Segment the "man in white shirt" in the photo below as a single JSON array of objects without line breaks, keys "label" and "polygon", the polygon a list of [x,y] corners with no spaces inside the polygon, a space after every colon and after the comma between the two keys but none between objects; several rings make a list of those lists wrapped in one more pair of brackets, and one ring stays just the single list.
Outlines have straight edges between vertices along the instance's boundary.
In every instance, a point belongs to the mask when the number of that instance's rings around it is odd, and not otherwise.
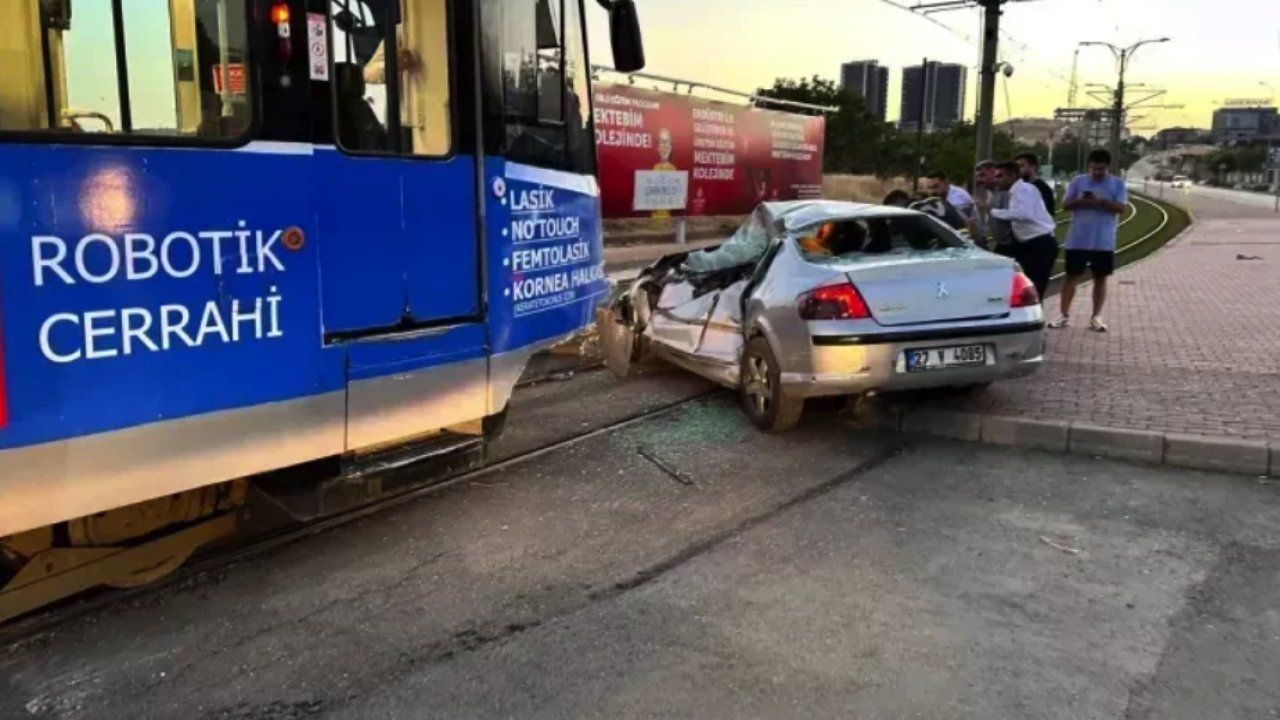
[{"label": "man in white shirt", "polygon": [[1008,208],[988,208],[992,218],[1010,223],[1014,240],[1013,255],[1043,298],[1045,294],[1059,250],[1055,236],[1056,223],[1046,208],[1040,192],[1036,186],[1021,179],[1018,164],[1011,162],[997,164],[995,179],[995,185],[1009,193]]}]

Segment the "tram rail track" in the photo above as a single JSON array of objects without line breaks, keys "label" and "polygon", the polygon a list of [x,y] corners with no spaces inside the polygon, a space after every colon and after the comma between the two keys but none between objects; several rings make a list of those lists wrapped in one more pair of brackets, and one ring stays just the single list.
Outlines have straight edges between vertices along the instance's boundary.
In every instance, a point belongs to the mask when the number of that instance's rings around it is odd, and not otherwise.
[{"label": "tram rail track", "polygon": [[[99,588],[86,595],[59,601],[0,625],[0,647],[14,648],[37,640],[42,635],[65,623],[127,602],[153,596],[209,573],[218,571],[275,549],[393,509],[460,485],[481,480],[489,475],[601,436],[670,414],[722,391],[718,388],[710,388],[584,431],[567,438],[545,443],[443,479],[387,496],[351,509],[232,542],[218,548],[196,553],[191,560],[163,579],[141,587],[122,589]],[[534,377],[520,387],[547,381],[548,377]],[[583,364],[584,369],[597,369],[604,366],[597,362]]]}]

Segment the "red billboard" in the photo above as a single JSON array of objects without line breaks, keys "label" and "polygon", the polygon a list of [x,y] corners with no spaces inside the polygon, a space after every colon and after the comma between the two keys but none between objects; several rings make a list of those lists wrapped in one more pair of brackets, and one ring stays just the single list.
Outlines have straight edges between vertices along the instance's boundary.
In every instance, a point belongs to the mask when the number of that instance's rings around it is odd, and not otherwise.
[{"label": "red billboard", "polygon": [[[596,83],[593,93],[599,170],[604,217],[613,218],[655,215],[739,215],[749,213],[760,201],[821,198],[824,118],[763,110],[615,84]],[[683,210],[678,205],[683,194]]]}]

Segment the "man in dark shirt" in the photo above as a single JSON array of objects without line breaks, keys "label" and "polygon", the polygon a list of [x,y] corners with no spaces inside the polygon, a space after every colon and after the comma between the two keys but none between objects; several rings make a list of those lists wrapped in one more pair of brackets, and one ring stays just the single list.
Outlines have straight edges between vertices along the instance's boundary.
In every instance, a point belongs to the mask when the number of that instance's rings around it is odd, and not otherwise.
[{"label": "man in dark shirt", "polygon": [[914,200],[909,208],[930,214],[942,221],[957,231],[968,231],[968,219],[964,216],[946,199],[945,192],[936,180],[926,181],[926,196]]},{"label": "man in dark shirt", "polygon": [[1056,197],[1052,188],[1038,176],[1040,168],[1039,159],[1034,153],[1024,153],[1014,157],[1019,167],[1021,179],[1034,185],[1041,195],[1046,208],[1051,216],[1056,215]]}]

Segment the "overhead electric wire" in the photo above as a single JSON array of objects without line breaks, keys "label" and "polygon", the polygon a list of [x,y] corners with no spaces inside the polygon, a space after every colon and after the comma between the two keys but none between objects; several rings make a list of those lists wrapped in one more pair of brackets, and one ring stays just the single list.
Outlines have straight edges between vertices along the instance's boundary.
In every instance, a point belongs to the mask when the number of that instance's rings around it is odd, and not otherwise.
[{"label": "overhead electric wire", "polygon": [[892,0],[878,0],[894,8],[911,14],[921,18],[945,30],[954,36],[968,43],[972,42],[973,38],[969,35],[946,24],[927,14],[917,12],[910,7],[898,4]]}]

